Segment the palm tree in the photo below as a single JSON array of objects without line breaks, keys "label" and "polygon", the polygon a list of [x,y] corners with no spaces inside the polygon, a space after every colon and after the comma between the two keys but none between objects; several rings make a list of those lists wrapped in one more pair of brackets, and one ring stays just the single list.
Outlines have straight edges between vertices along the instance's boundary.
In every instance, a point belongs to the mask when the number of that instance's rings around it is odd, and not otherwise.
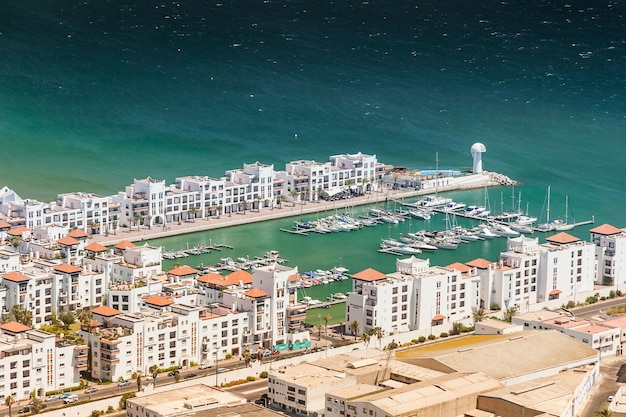
[{"label": "palm tree", "polygon": [[318,331],[318,340],[322,341],[321,340],[321,331],[322,327],[320,323],[319,325],[315,325],[315,326]]},{"label": "palm tree", "polygon": [[482,307],[472,313],[474,323],[482,321],[487,317],[486,312]]},{"label": "palm tree", "polygon": [[155,388],[156,386],[156,380],[158,375],[159,367],[157,364],[154,364],[149,367],[149,371],[151,375],[153,378],[153,384]]},{"label": "palm tree", "polygon": [[360,327],[360,325],[359,321],[355,320],[351,322],[350,321],[349,328],[354,336],[355,341],[356,340],[358,331]]},{"label": "palm tree", "polygon": [[217,205],[216,207],[217,215],[217,216],[219,220],[223,207],[222,205]]},{"label": "palm tree", "polygon": [[344,321],[340,321],[339,323],[341,335],[341,338],[343,341],[344,337],[345,323]]},{"label": "palm tree", "polygon": [[594,416],[597,417],[612,417],[614,416],[614,412],[613,411],[608,409],[609,408],[603,408],[598,410],[597,410],[594,412]]},{"label": "palm tree", "polygon": [[371,339],[371,335],[368,333],[364,333],[361,335],[361,339],[365,345],[366,350],[367,349],[369,345]]},{"label": "palm tree", "polygon": [[378,181],[377,180],[379,186],[378,191],[381,192],[383,191],[383,186],[385,182],[384,178],[379,178]]},{"label": "palm tree", "polygon": [[518,313],[518,309],[517,306],[514,305],[509,307],[504,311],[503,315],[503,319],[508,322],[511,322],[513,317]]},{"label": "palm tree", "polygon": [[380,348],[382,341],[382,337],[383,337],[385,332],[384,331],[381,327],[377,326],[378,327],[375,327],[369,332],[371,336],[372,335],[377,337],[379,344],[379,348]]},{"label": "palm tree", "polygon": [[244,216],[246,211],[248,208],[249,204],[245,199],[243,200],[242,200],[240,204],[243,210],[243,211]]},{"label": "palm tree", "polygon": [[328,322],[333,318],[328,314],[326,314],[322,316],[322,320],[323,320],[325,324],[324,326],[325,334],[326,339],[327,337],[327,332]]},{"label": "palm tree", "polygon": [[255,195],[254,199],[256,204],[257,210],[257,212],[260,212],[261,202],[262,200],[260,196],[259,195]]},{"label": "palm tree", "polygon": [[463,324],[459,322],[455,322],[452,324],[452,328],[450,332],[450,335],[459,335],[461,332],[463,328]]},{"label": "palm tree", "polygon": [[136,379],[137,387],[137,392],[141,391],[142,384],[141,373],[142,372],[137,372],[137,381]]},{"label": "palm tree", "polygon": [[198,208],[194,206],[193,206],[188,209],[188,216],[192,218],[192,222],[195,222],[196,215],[198,212]]},{"label": "palm tree", "polygon": [[292,197],[293,208],[294,206],[295,208],[296,197],[298,194],[299,193],[295,190],[291,190],[290,193]]},{"label": "palm tree", "polygon": [[252,359],[252,353],[248,350],[246,349],[243,354],[243,358],[245,362],[246,367],[248,367]]},{"label": "palm tree", "polygon": [[15,402],[15,401],[12,395],[7,395],[9,396],[5,397],[5,403],[4,401],[5,406],[8,406],[9,413],[9,417],[12,417],[12,406]]}]

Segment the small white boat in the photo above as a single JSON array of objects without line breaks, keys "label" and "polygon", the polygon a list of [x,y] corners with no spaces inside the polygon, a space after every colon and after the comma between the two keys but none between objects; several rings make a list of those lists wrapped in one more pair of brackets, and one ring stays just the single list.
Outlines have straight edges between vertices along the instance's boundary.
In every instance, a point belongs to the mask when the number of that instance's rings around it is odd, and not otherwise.
[{"label": "small white boat", "polygon": [[488,226],[490,230],[494,233],[499,236],[506,237],[517,237],[521,234],[518,232],[505,225],[498,223],[490,223]]},{"label": "small white boat", "polygon": [[452,202],[452,198],[441,197],[434,195],[427,195],[416,203],[420,207],[436,207],[443,206],[450,202]]},{"label": "small white boat", "polygon": [[481,226],[479,226],[475,232],[476,235],[485,239],[492,239],[500,236],[496,234],[490,229],[490,228],[485,225]]},{"label": "small white boat", "polygon": [[447,203],[446,203],[443,209],[443,211],[448,212],[452,212],[460,210],[465,208],[466,205],[463,203],[451,201]]},{"label": "small white boat", "polygon": [[416,218],[423,220],[429,220],[431,217],[430,211],[429,211],[425,209],[409,209],[407,211],[410,216]]}]

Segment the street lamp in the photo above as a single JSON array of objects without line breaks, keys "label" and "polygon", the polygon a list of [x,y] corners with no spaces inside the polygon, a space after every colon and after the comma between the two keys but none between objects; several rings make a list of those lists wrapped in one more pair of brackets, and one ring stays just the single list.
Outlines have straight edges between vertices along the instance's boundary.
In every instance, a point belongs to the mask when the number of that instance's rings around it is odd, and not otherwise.
[{"label": "street lamp", "polygon": [[219,387],[218,380],[218,352],[216,351],[214,352],[215,356],[215,385],[217,389]]}]

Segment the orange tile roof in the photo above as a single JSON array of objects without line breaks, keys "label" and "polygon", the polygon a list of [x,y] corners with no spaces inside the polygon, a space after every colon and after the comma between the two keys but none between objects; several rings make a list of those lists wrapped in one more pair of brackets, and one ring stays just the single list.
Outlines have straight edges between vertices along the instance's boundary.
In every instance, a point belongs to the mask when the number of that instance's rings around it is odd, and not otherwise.
[{"label": "orange tile roof", "polygon": [[131,242],[127,241],[123,241],[121,242],[120,242],[114,246],[117,249],[124,249],[136,247],[136,245]]},{"label": "orange tile roof", "polygon": [[434,321],[443,320],[447,317],[446,316],[439,314],[440,315],[436,315],[431,319]]},{"label": "orange tile roof", "polygon": [[591,233],[599,234],[608,235],[618,234],[622,232],[622,230],[609,224],[604,224],[590,230]]},{"label": "orange tile roof", "polygon": [[75,238],[83,238],[88,237],[88,235],[85,231],[78,229],[74,229],[68,233],[68,236]]},{"label": "orange tile roof", "polygon": [[468,262],[465,264],[471,267],[475,267],[479,269],[486,269],[490,266],[494,264],[494,263],[485,259],[481,258],[476,259]]},{"label": "orange tile roof", "polygon": [[294,274],[288,277],[288,282],[300,281],[299,280],[301,279],[299,275],[298,274]]},{"label": "orange tile roof", "polygon": [[18,272],[11,272],[4,275],[3,278],[13,282],[17,282],[28,281],[30,278]]},{"label": "orange tile roof", "polygon": [[168,274],[179,276],[183,276],[195,274],[199,274],[201,272],[200,271],[185,265],[178,267],[168,271]]},{"label": "orange tile roof", "polygon": [[460,262],[456,262],[445,267],[449,269],[454,269],[462,273],[466,273],[470,271],[471,269],[470,267]]},{"label": "orange tile roof", "polygon": [[102,252],[107,251],[107,248],[104,246],[96,242],[93,242],[85,247],[85,250],[93,252]]},{"label": "orange tile roof", "polygon": [[122,312],[116,309],[106,306],[101,306],[91,310],[93,314],[95,314],[107,317],[116,316],[114,315],[122,314]]},{"label": "orange tile roof", "polygon": [[556,289],[550,291],[549,295],[557,295],[561,293],[563,291]]},{"label": "orange tile roof", "polygon": [[11,228],[7,232],[7,234],[9,234],[13,236],[19,236],[23,234],[21,233],[27,232],[31,232],[33,231],[24,226],[19,226]]},{"label": "orange tile roof", "polygon": [[372,268],[369,268],[352,275],[353,278],[356,279],[366,281],[375,281],[387,278],[387,275]]},{"label": "orange tile roof", "polygon": [[162,307],[174,304],[174,301],[165,297],[161,296],[148,296],[144,301],[144,303],[151,304],[160,307]]},{"label": "orange tile roof", "polygon": [[262,290],[257,288],[253,288],[243,293],[247,296],[253,298],[257,298],[266,297],[268,294]]},{"label": "orange tile roof", "polygon": [[66,236],[62,238],[57,240],[56,242],[62,245],[67,246],[72,246],[80,244],[80,242],[74,238],[69,236]]},{"label": "orange tile roof", "polygon": [[2,325],[0,325],[0,329],[13,333],[19,333],[31,330],[31,327],[28,326],[15,321],[11,321]]},{"label": "orange tile roof", "polygon": [[55,267],[54,266],[54,270],[59,272],[66,273],[75,273],[80,272],[83,270],[81,268],[74,265],[64,264],[62,264]]},{"label": "orange tile roof", "polygon": [[0,220],[0,229],[10,228],[11,226],[12,225],[2,220]]},{"label": "orange tile roof", "polygon": [[[225,282],[226,278],[226,277],[214,272],[213,272],[197,277],[196,281],[200,282],[205,283],[210,283]],[[228,284],[223,284],[226,285]]]},{"label": "orange tile roof", "polygon": [[579,241],[580,239],[576,237],[564,232],[560,232],[552,236],[546,237],[546,241],[559,244],[564,244],[573,243]]},{"label": "orange tile roof", "polygon": [[242,283],[247,284],[251,284],[252,282],[252,274],[246,271],[242,270],[238,270],[226,276],[230,280],[235,280],[235,282],[242,281]]}]

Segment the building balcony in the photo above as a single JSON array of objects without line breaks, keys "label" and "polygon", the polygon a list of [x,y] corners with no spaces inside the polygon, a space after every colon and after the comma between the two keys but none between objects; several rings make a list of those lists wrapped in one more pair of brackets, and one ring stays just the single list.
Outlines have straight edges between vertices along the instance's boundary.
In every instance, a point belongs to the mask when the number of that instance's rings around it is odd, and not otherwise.
[{"label": "building balcony", "polygon": [[88,365],[86,361],[84,362],[80,362],[76,363],[74,367],[79,370],[86,370],[88,367]]},{"label": "building balcony", "polygon": [[116,357],[111,357],[101,356],[100,359],[103,362],[101,363],[115,364],[120,363],[120,359]]}]

